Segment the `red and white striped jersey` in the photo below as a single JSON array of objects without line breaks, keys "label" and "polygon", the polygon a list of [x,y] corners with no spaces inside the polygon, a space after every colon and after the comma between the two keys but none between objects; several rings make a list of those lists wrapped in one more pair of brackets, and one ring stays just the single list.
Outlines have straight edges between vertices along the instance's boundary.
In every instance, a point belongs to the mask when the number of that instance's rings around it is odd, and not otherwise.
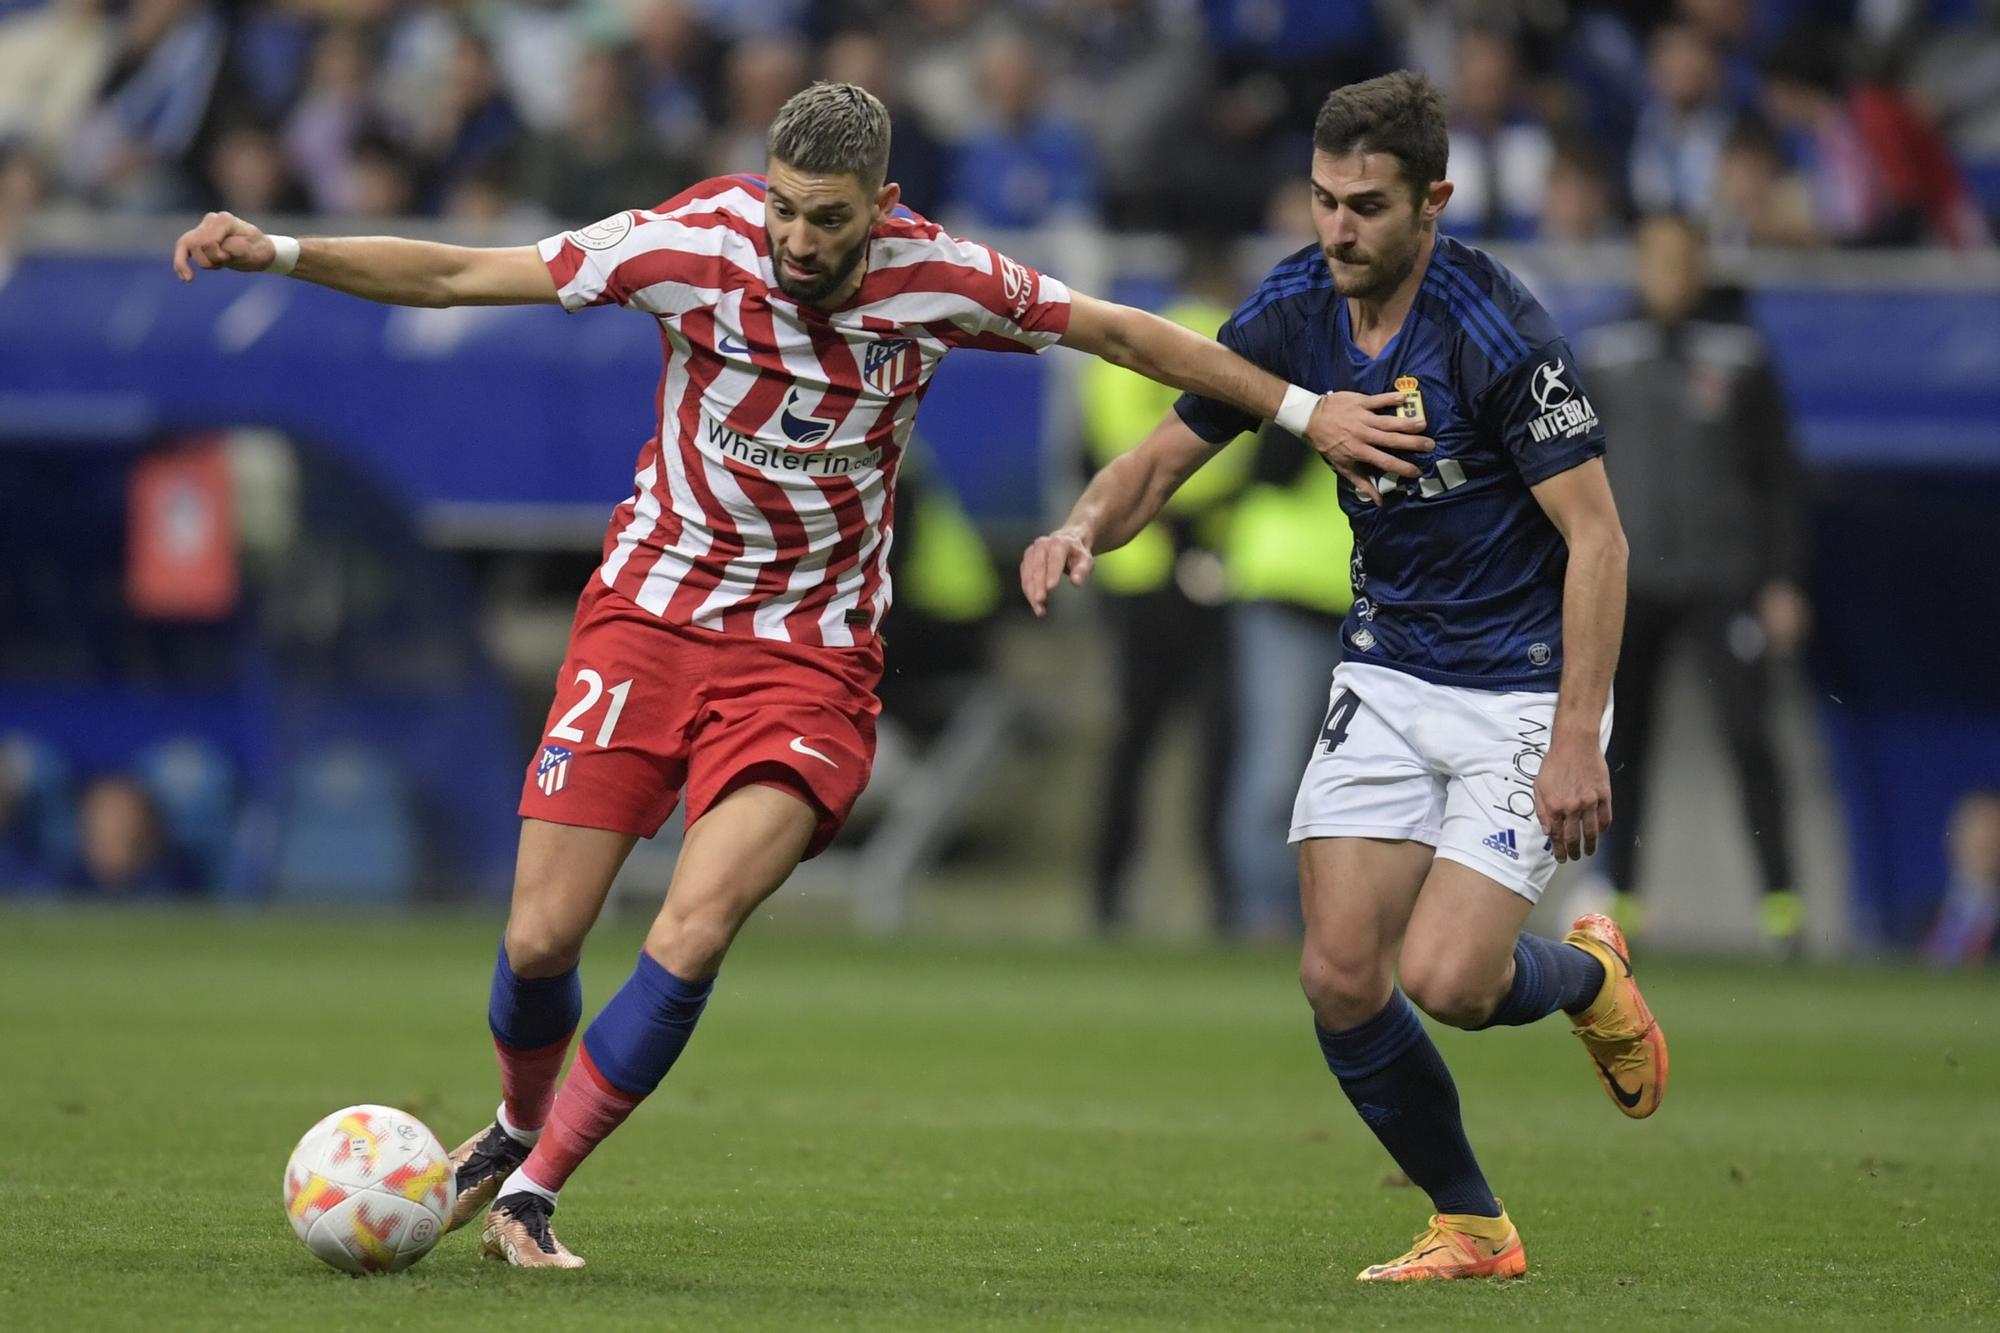
[{"label": "red and white striped jersey", "polygon": [[665,366],[657,392],[658,430],[639,453],[633,496],[614,511],[598,578],[642,607],[673,622],[723,632],[836,648],[872,643],[891,599],[888,572],[894,476],[932,374],[946,352],[959,346],[1032,353],[1056,342],[1069,326],[1070,296],[1063,284],[901,209],[873,230],[861,289],[837,310],[802,308],[777,287],[765,221],[764,181],[752,175],[707,179],[654,209],[628,211],[540,242],[540,251],[568,311],[611,302],[644,311],[659,322]]}]

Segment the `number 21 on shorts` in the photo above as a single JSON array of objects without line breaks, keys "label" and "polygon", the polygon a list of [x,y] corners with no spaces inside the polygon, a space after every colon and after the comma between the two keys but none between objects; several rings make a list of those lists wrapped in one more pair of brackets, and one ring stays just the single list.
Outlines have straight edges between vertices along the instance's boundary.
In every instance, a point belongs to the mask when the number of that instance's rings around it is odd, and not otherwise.
[{"label": "number 21 on shorts", "polygon": [[585,732],[577,725],[608,693],[610,701],[593,743],[601,749],[609,746],[633,683],[630,679],[607,688],[600,674],[593,669],[585,668],[578,671],[574,682],[584,686],[585,692],[582,698],[564,714],[547,734],[552,739],[580,743],[585,740]]}]

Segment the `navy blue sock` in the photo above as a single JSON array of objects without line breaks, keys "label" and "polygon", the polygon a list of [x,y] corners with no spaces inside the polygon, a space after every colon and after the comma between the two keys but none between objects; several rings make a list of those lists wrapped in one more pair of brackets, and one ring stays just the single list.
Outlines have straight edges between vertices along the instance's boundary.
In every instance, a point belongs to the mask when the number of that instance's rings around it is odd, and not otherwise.
[{"label": "navy blue sock", "polygon": [[642,951],[633,974],[591,1022],[583,1037],[583,1047],[595,1069],[614,1087],[634,1097],[648,1096],[663,1079],[687,1043],[712,991],[713,979],[693,983],[674,975]]},{"label": "navy blue sock", "polygon": [[581,1018],[582,992],[577,968],[549,978],[522,978],[512,970],[503,941],[495,966],[489,998],[489,1027],[497,1041],[514,1050],[535,1050],[568,1038]]},{"label": "navy blue sock", "polygon": [[1514,952],[1515,969],[1510,988],[1484,1026],[1514,1026],[1530,1024],[1560,1009],[1574,1013],[1588,1007],[1601,990],[1605,979],[1603,966],[1594,956],[1575,946],[1524,933],[1517,940]]},{"label": "navy blue sock", "polygon": [[1326,1062],[1357,1111],[1410,1180],[1429,1195],[1438,1212],[1498,1217],[1501,1211],[1480,1170],[1464,1132],[1456,1087],[1443,1060],[1408,999],[1397,989],[1382,1012],[1355,1028],[1334,1033],[1314,1024]]}]

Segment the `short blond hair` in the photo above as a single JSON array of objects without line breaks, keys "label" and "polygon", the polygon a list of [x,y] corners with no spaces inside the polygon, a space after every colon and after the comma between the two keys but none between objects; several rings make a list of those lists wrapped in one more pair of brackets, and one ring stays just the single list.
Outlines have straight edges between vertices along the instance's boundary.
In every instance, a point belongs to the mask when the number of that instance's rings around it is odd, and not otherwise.
[{"label": "short blond hair", "polygon": [[882,101],[857,84],[821,82],[814,83],[788,99],[770,126],[767,138],[767,155],[796,170],[817,174],[851,174],[873,188],[886,180],[891,137],[890,117]]}]

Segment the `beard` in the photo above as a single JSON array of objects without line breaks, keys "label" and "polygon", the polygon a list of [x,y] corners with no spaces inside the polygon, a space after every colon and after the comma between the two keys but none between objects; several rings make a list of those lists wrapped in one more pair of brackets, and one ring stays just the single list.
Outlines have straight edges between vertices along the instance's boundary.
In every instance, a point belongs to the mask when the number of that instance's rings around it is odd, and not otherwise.
[{"label": "beard", "polygon": [[785,268],[786,252],[773,244],[773,266],[779,288],[783,294],[799,304],[814,305],[826,300],[850,278],[865,256],[867,245],[865,239],[836,261],[817,268],[811,278],[802,282],[791,277]]},{"label": "beard", "polygon": [[1337,293],[1343,297],[1365,300],[1379,299],[1389,295],[1408,277],[1414,267],[1422,238],[1421,229],[1413,229],[1405,243],[1371,254],[1356,247],[1323,252],[1330,261],[1337,259],[1344,267],[1330,265]]}]

